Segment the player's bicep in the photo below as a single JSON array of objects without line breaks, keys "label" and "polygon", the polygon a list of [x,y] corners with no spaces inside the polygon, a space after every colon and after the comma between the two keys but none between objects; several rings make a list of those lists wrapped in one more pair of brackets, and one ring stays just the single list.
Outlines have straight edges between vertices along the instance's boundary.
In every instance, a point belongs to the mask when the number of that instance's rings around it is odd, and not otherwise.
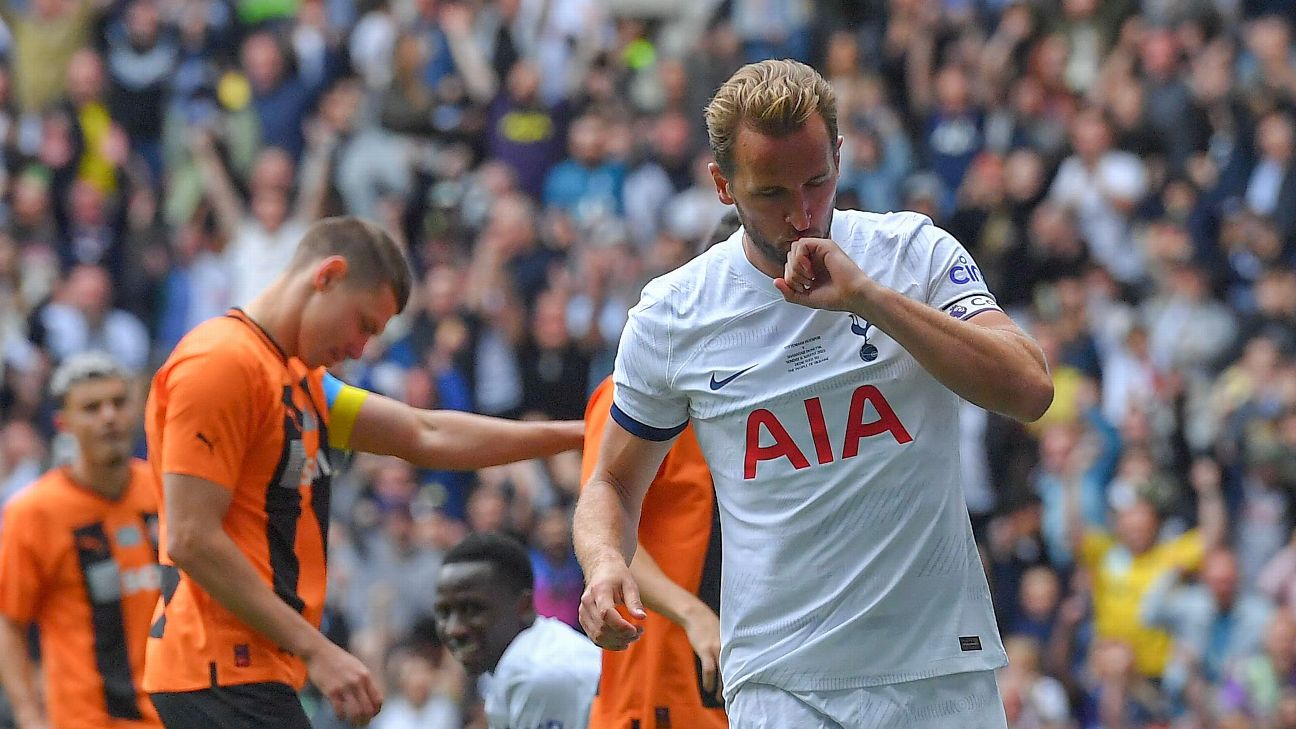
[{"label": "player's bicep", "polygon": [[629,430],[615,417],[616,409],[613,405],[614,416],[607,421],[600,443],[596,462],[588,483],[603,483],[613,488],[628,505],[641,503],[662,462],[678,437],[680,430],[665,439],[648,439]]},{"label": "player's bicep", "polygon": [[1032,357],[1037,365],[1045,371],[1050,367],[1040,346],[1006,314],[998,310],[987,310],[971,319],[971,323],[985,328],[1007,333]]},{"label": "player's bicep", "polygon": [[163,477],[165,519],[168,544],[173,545],[177,540],[184,541],[223,530],[223,521],[231,503],[233,492],[220,484],[201,477],[176,473],[166,473]]},{"label": "player's bicep", "polygon": [[1027,336],[1023,330],[1005,313],[997,310],[987,310],[969,319],[970,322],[982,327],[1003,331],[1023,336]]},{"label": "player's bicep", "polygon": [[362,401],[356,406],[349,430],[349,437],[345,443],[339,444],[333,434],[334,424],[330,426],[330,444],[348,450],[384,455],[393,455],[408,459],[415,452],[420,431],[421,411],[405,403],[373,393],[366,393]]},{"label": "player's bicep", "polygon": [[328,446],[341,450],[358,450],[352,444],[355,431],[361,410],[371,394],[367,391],[347,384],[330,374],[326,373],[322,382],[329,414],[328,431]]}]

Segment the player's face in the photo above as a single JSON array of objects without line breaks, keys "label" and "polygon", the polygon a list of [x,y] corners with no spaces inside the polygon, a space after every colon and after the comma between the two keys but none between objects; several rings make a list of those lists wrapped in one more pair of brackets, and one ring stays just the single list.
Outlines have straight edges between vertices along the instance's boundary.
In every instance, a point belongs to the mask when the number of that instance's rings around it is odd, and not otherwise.
[{"label": "player's face", "polygon": [[369,340],[382,332],[388,322],[397,312],[396,300],[390,286],[385,285],[369,290],[350,286],[344,283],[317,294],[305,312],[297,351],[301,359],[309,366],[331,366],[347,359],[359,358]]},{"label": "player's face", "polygon": [[734,142],[734,172],[727,179],[714,163],[710,169],[721,202],[735,205],[745,231],[745,249],[753,262],[768,273],[781,272],[792,243],[802,237],[827,237],[830,229],[839,171],[840,139],[830,139],[826,122],[816,113],[797,132],[781,137],[768,136],[748,127],[740,127]]},{"label": "player's face", "polygon": [[450,652],[471,676],[494,670],[505,650],[513,640],[534,618],[531,590],[519,594],[509,589],[496,574],[491,564],[483,562],[466,562],[445,565],[440,572],[434,616],[439,636]]},{"label": "player's face", "polygon": [[77,383],[69,388],[57,421],[60,429],[71,434],[77,441],[81,458],[96,465],[115,465],[128,459],[132,451],[132,409],[127,380],[118,378],[101,378]]}]

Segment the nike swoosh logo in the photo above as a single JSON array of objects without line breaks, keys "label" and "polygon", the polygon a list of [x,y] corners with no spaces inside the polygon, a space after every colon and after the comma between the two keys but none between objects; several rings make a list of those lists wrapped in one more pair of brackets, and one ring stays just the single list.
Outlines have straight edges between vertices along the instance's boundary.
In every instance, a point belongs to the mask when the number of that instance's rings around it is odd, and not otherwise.
[{"label": "nike swoosh logo", "polygon": [[721,380],[716,380],[715,373],[711,373],[710,388],[713,391],[717,391],[724,387],[738,377],[756,366],[752,365],[729,376]]}]

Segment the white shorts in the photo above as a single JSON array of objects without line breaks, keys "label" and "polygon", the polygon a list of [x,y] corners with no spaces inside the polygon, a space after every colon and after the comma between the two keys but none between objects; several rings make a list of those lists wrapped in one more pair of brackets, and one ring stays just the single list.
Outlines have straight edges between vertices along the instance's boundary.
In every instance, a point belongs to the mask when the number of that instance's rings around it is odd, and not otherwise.
[{"label": "white shorts", "polygon": [[730,729],[934,729],[1006,729],[1007,723],[994,671],[987,670],[946,675],[903,683],[833,691],[791,692],[765,684],[749,683],[740,687],[727,707]]}]

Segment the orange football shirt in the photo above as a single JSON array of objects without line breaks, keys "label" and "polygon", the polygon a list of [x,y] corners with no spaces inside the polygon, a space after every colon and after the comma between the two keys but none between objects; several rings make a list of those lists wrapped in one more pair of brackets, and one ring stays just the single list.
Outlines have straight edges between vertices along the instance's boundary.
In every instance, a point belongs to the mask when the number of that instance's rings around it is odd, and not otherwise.
[{"label": "orange football shirt", "polygon": [[132,463],[131,481],[119,499],[112,501],[76,483],[64,467],[49,471],[6,503],[0,534],[0,613],[20,624],[34,623],[39,627],[47,716],[56,729],[89,729],[162,726],[150,699],[141,688],[147,635],[159,592],[156,492],[153,473],[142,460]]},{"label": "orange football shirt", "polygon": [[[321,368],[309,369],[298,358],[289,358],[259,325],[237,309],[204,323],[186,335],[154,377],[146,408],[146,430],[151,463],[160,489],[163,473],[175,473],[203,478],[229,489],[233,497],[223,523],[226,531],[273,592],[318,628],[322,617],[326,585],[326,535],[328,523],[331,468],[328,447],[329,416]],[[178,692],[262,682],[281,682],[300,689],[307,676],[304,662],[243,623],[184,573],[166,566],[163,576],[163,593],[148,640],[144,686],[148,692]],[[164,508],[161,522],[162,564],[171,564],[165,549],[167,527]]]},{"label": "orange football shirt", "polygon": [[[588,729],[723,729],[728,723],[718,696],[702,696],[700,668],[685,631],[660,614],[648,610],[642,637],[623,652],[604,651],[600,683],[591,711]],[[720,533],[711,477],[691,426],[683,431],[664,460],[643,502],[638,539],[671,581],[697,595],[715,611],[719,609]],[[582,461],[582,484],[588,480],[597,462],[601,442],[613,401],[613,383],[609,377],[594,391],[585,413],[585,448]]]}]

